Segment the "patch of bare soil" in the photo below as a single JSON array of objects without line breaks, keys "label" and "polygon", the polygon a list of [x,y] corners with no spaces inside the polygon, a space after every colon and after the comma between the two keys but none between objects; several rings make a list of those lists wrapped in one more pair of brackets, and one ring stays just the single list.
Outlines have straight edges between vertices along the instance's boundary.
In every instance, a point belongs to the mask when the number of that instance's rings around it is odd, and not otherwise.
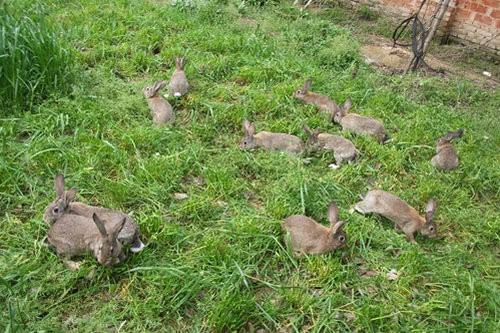
[{"label": "patch of bare soil", "polygon": [[[393,73],[403,73],[410,60],[412,54],[410,49],[398,46],[393,46],[391,41],[379,36],[370,36],[369,43],[362,46],[361,50],[366,62],[380,68],[385,71]],[[427,64],[438,73],[445,75],[458,76],[465,76],[474,82],[496,88],[500,82],[492,75],[491,77],[478,73],[471,69],[467,69],[461,68],[452,62],[447,62],[437,58],[431,54],[427,54],[425,59]]]}]

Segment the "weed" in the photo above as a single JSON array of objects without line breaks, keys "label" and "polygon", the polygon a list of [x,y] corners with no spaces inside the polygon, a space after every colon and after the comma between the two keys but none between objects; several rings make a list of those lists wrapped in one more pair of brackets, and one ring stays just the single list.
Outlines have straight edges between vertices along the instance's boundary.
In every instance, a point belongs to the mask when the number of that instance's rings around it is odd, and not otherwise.
[{"label": "weed", "polygon": [[0,107],[5,111],[11,108],[18,110],[31,110],[33,106],[54,93],[63,94],[70,92],[74,63],[73,55],[44,17],[43,7],[37,6],[30,16],[26,16],[16,7],[12,8],[9,3],[0,4]]}]

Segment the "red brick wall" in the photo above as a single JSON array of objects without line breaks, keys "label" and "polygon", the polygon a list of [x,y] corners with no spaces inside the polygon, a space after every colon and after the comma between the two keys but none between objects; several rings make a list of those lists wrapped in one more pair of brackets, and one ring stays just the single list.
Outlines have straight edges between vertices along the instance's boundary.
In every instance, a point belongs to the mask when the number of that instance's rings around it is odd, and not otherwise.
[{"label": "red brick wall", "polygon": [[[440,29],[441,33],[447,33],[454,37],[485,46],[500,52],[500,0],[451,0],[448,10],[441,24]],[[417,10],[422,0],[350,0],[356,4],[367,4],[383,13],[388,12],[403,17],[407,17]],[[428,18],[434,13],[435,7],[441,0],[428,0],[422,9],[421,16]]]}]

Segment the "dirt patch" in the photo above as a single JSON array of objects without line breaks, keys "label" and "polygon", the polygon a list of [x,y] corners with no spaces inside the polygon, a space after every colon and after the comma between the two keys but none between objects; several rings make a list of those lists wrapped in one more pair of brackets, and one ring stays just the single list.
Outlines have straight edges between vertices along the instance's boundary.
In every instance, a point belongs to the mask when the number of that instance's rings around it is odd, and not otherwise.
[{"label": "dirt patch", "polygon": [[244,25],[247,25],[255,27],[256,25],[257,27],[257,21],[254,19],[247,17],[242,17],[238,20]]},{"label": "dirt patch", "polygon": [[[362,46],[361,51],[367,63],[380,68],[385,71],[395,73],[403,73],[410,60],[412,54],[410,50],[404,47],[397,46],[393,47],[392,43],[388,40],[379,36],[371,36],[370,43]],[[465,76],[471,80],[482,85],[486,85],[496,88],[500,82],[495,76],[489,77],[471,70],[464,69],[451,63],[445,62],[430,54],[426,56],[427,64],[438,73],[454,76]]]}]

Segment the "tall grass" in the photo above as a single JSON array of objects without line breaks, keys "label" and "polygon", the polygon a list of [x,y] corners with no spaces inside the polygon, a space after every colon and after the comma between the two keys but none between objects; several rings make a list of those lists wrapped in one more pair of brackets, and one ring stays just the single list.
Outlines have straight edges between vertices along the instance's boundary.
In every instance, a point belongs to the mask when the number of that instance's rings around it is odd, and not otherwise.
[{"label": "tall grass", "polygon": [[74,62],[72,54],[59,38],[55,31],[45,19],[41,10],[30,11],[28,15],[18,10],[17,5],[0,4],[0,107],[5,111],[13,108],[17,110],[29,110],[35,104],[55,92],[63,93],[69,90]]}]

